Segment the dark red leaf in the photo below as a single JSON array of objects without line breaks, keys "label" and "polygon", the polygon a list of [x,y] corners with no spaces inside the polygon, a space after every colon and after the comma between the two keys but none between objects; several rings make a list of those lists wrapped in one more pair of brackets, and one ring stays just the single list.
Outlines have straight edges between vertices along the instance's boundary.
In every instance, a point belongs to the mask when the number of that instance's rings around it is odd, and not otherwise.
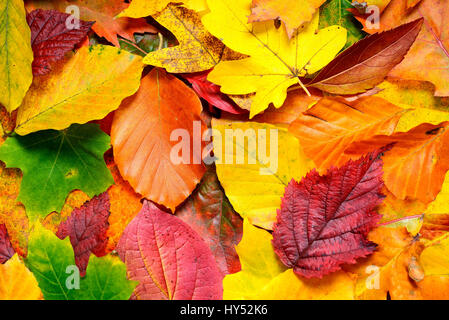
[{"label": "dark red leaf", "polygon": [[125,230],[116,249],[122,260],[126,263],[129,279],[139,281],[139,285],[135,289],[132,299],[152,300],[156,299],[187,300],[222,299],[222,278],[211,251],[207,245],[195,231],[180,219],[169,213],[162,211],[149,201],[145,201],[142,209]]},{"label": "dark red leaf", "polygon": [[336,94],[354,94],[363,92],[382,82],[393,67],[400,63],[414,42],[422,26],[423,19],[419,19],[414,21],[400,26],[394,29],[380,33],[371,35],[354,44],[340,54],[324,68],[320,71],[318,75],[310,82],[307,85],[315,87],[324,91]]},{"label": "dark red leaf", "polygon": [[110,213],[110,205],[108,192],[104,192],[83,204],[82,207],[74,209],[70,217],[64,222],[60,224],[56,235],[61,239],[69,237],[74,250],[76,264],[80,271],[81,276],[84,276],[85,274],[91,252],[97,256],[101,256],[105,255],[105,250],[108,240],[106,233],[109,226],[108,220]]},{"label": "dark red leaf", "polygon": [[366,235],[377,223],[381,217],[374,209],[382,202],[384,196],[380,193],[383,186],[382,171],[381,149],[355,161],[350,161],[340,168],[331,167],[325,176],[321,176],[314,170],[310,172],[298,183],[292,179],[286,189],[273,231],[273,244],[275,251],[285,265],[292,268],[296,274],[309,278],[322,276],[340,269],[340,265],[346,263],[355,263],[356,258],[367,256],[375,250],[376,245],[366,239]]},{"label": "dark red leaf", "polygon": [[234,210],[225,195],[221,187],[215,172],[212,168],[209,168],[198,187],[182,206],[176,210],[176,216],[180,218],[194,229],[205,241],[209,246],[223,275],[238,272],[241,268],[238,256],[235,247],[241,240],[243,230],[243,220]]},{"label": "dark red leaf", "polygon": [[209,104],[218,108],[224,111],[234,114],[241,114],[248,113],[248,111],[244,110],[239,107],[226,95],[220,91],[220,86],[217,85],[207,80],[207,77],[211,70],[189,74],[183,74],[183,77],[191,83],[192,87],[199,96],[209,102]]},{"label": "dark red leaf", "polygon": [[51,71],[49,63],[62,59],[67,52],[71,50],[80,42],[85,38],[94,22],[79,21],[79,29],[67,29],[66,21],[71,15],[54,10],[47,10],[37,9],[27,15],[27,21],[31,31],[31,44],[34,56],[32,65],[33,75],[44,75]]},{"label": "dark red leaf", "polygon": [[1,226],[0,224],[0,263],[2,264],[6,262],[13,256],[15,252],[10,242],[6,227],[2,224]]}]

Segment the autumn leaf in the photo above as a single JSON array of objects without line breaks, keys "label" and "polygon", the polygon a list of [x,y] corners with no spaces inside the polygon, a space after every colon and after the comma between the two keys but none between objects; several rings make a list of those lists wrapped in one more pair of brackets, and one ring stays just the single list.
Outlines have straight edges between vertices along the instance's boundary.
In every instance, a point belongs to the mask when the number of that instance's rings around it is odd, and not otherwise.
[{"label": "autumn leaf", "polygon": [[363,92],[373,87],[383,81],[386,76],[393,67],[400,63],[415,40],[420,30],[423,20],[420,19],[382,33],[371,35],[358,42],[340,54],[323,69],[318,74],[308,85],[335,94],[353,94]]},{"label": "autumn leaf", "polygon": [[0,30],[0,72],[2,76],[0,79],[0,90],[2,93],[0,96],[0,104],[4,104],[9,113],[19,107],[33,79],[31,66],[33,59],[33,54],[30,41],[31,37],[29,28],[25,17],[25,11],[22,0],[4,0],[0,5],[0,24],[2,27]]},{"label": "autumn leaf", "polygon": [[75,45],[79,43],[89,32],[93,22],[79,21],[80,28],[68,29],[66,22],[70,15],[53,10],[41,10],[39,9],[31,12],[27,16],[27,22],[31,30],[31,44],[34,56],[32,67],[34,76],[48,74],[51,69],[49,63],[62,59],[66,53],[73,49]]},{"label": "autumn leaf", "polygon": [[[131,17],[135,18],[144,17],[152,15],[159,13],[165,9],[169,3],[174,2],[170,0],[154,0],[150,1],[142,0],[133,0],[127,9],[118,15],[118,17]],[[183,0],[181,1],[177,1],[177,3],[183,3],[185,7],[198,12],[203,11],[207,9],[206,0]]]},{"label": "autumn leaf", "polygon": [[143,19],[133,19],[125,17],[119,18],[115,17],[128,6],[123,0],[57,0],[53,1],[43,0],[25,0],[27,9],[31,10],[39,8],[44,9],[55,9],[64,12],[71,6],[77,6],[80,11],[80,19],[88,21],[96,21],[92,27],[93,31],[101,37],[105,38],[115,46],[119,47],[118,35],[124,38],[133,41],[133,33],[145,33],[143,32],[158,33],[157,29],[150,25]]},{"label": "autumn leaf", "polygon": [[83,47],[66,63],[62,62],[48,75],[36,78],[18,111],[16,133],[23,135],[40,130],[51,129],[65,129],[73,123],[85,123],[92,120],[103,118],[110,112],[119,107],[121,100],[137,92],[143,66],[140,57],[132,55],[119,49],[109,46],[97,45],[99,46]]},{"label": "autumn leaf", "polygon": [[[159,69],[154,69],[144,78],[137,94],[125,100],[120,109],[116,111],[112,127],[111,136],[115,161],[124,179],[128,181],[136,192],[149,199],[165,206],[173,210],[188,197],[200,180],[206,169],[201,161],[201,150],[194,148],[193,134],[201,134],[206,128],[200,118],[201,106],[199,99],[192,90],[179,80]],[[188,135],[187,141],[182,138],[181,142],[172,141],[180,137],[171,138],[172,130],[183,129]],[[169,159],[179,156],[179,143],[182,147],[181,156],[185,159],[176,164]],[[173,148],[177,145],[176,154],[172,156]],[[194,126],[197,126],[197,133],[194,133]]]},{"label": "autumn leaf", "polygon": [[[276,217],[276,211],[280,205],[280,200],[286,186],[292,178],[299,180],[313,167],[313,163],[305,156],[296,138],[284,128],[271,125],[252,122],[241,122],[219,121],[213,118],[212,122],[214,147],[214,156],[218,158],[216,162],[218,178],[235,210],[244,218],[246,218],[255,225],[271,229]],[[266,145],[265,154],[257,152],[256,145]],[[226,134],[226,130],[230,130],[233,134]]]},{"label": "autumn leaf", "polygon": [[165,10],[154,16],[156,21],[171,31],[177,38],[179,45],[158,50],[149,53],[143,60],[144,63],[163,68],[172,73],[186,73],[199,72],[211,69],[222,60],[229,60],[238,59],[243,56],[229,49],[207,31],[202,24],[200,16],[195,12],[186,8],[173,5],[169,5]]},{"label": "autumn leaf", "polygon": [[236,211],[235,212],[222,190],[215,172],[210,168],[205,174],[197,190],[195,190],[182,206],[177,209],[175,213],[177,217],[181,219],[200,235],[209,246],[215,257],[217,264],[223,275],[240,271],[240,262],[234,247],[241,239],[242,233],[242,220]]},{"label": "autumn leaf", "polygon": [[375,243],[368,241],[365,236],[374,227],[381,217],[374,209],[384,200],[381,191],[383,186],[382,175],[382,161],[380,157],[382,150],[368,154],[356,161],[350,161],[340,168],[333,167],[327,171],[326,175],[321,176],[315,171],[310,172],[298,183],[293,179],[286,188],[273,230],[273,245],[275,251],[283,263],[297,274],[307,278],[320,277],[340,269],[342,264],[355,263],[357,258],[364,257],[372,253],[376,247]]},{"label": "autumn leaf", "polygon": [[1,225],[0,226],[0,264],[3,264],[9,260],[15,253],[10,241],[7,230],[4,224],[3,224]]},{"label": "autumn leaf", "polygon": [[129,279],[140,281],[133,294],[133,298],[142,299],[195,300],[220,299],[222,295],[222,278],[211,251],[207,245],[196,232],[178,218],[157,208],[154,204],[145,201],[143,208],[136,218],[128,225],[117,247],[117,251],[127,266]]},{"label": "autumn leaf", "polygon": [[16,136],[8,138],[0,149],[0,159],[6,163],[8,167],[20,168],[23,173],[23,177],[19,195],[17,199],[25,205],[28,217],[32,220],[45,216],[53,211],[60,211],[69,192],[75,189],[80,189],[86,192],[91,197],[104,191],[112,184],[113,180],[103,160],[103,154],[110,146],[109,137],[100,131],[97,125],[89,124],[84,126],[74,125],[64,131],[57,131],[51,130],[41,131],[25,136]]},{"label": "autumn leaf", "polygon": [[322,174],[332,166],[340,166],[352,158],[344,152],[352,143],[370,138],[378,133],[388,135],[393,133],[400,118],[406,111],[380,98],[370,97],[364,97],[353,102],[349,102],[338,98],[324,98],[297,118],[289,127],[289,131],[299,139],[306,155],[312,159]]},{"label": "autumn leaf", "polygon": [[407,132],[398,132],[390,136],[374,136],[369,139],[355,143],[344,152],[354,157],[382,146],[393,144],[392,149],[386,152],[383,158],[384,164],[384,179],[386,187],[399,199],[417,199],[426,204],[432,202],[440,191],[443,183],[445,174],[449,169],[449,165],[447,157],[449,145],[447,141],[448,137],[447,130],[448,123],[444,122],[439,125],[432,125],[424,123],[414,128]]},{"label": "autumn leaf", "polygon": [[26,267],[17,254],[15,254],[9,261],[2,265],[0,265],[0,300],[42,300],[42,293],[34,276]]},{"label": "autumn leaf", "polygon": [[81,277],[85,276],[91,252],[98,257],[105,255],[105,249],[108,242],[106,231],[109,227],[108,220],[110,213],[109,195],[105,192],[87,202],[80,208],[76,208],[68,219],[60,224],[56,234],[61,240],[69,236],[74,252],[75,258],[75,262],[78,267]]},{"label": "autumn leaf", "polygon": [[280,19],[284,24],[290,39],[294,33],[303,23],[311,21],[313,16],[316,11],[326,0],[313,0],[289,1],[263,0],[252,0],[251,9],[251,14],[248,18],[248,22],[254,22]]},{"label": "autumn leaf", "polygon": [[272,102],[276,108],[281,107],[286,97],[288,88],[300,82],[299,78],[316,72],[329,63],[346,43],[346,30],[338,25],[318,30],[318,14],[295,36],[289,40],[284,28],[277,29],[272,21],[253,25],[246,22],[250,12],[250,0],[242,0],[236,1],[231,5],[223,0],[211,0],[207,2],[211,12],[202,17],[202,21],[206,28],[216,37],[222,39],[223,43],[231,49],[251,57],[240,60],[220,62],[208,76],[208,80],[221,86],[221,92],[234,95],[256,93],[251,105],[250,118],[266,109]]},{"label": "autumn leaf", "polygon": [[36,278],[42,291],[45,300],[128,300],[137,283],[126,279],[126,269],[124,264],[120,261],[118,257],[111,256],[107,256],[100,258],[92,257],[87,269],[85,278],[80,279],[78,289],[73,288],[74,283],[71,277],[76,276],[77,269],[74,269],[75,264],[72,248],[68,239],[62,240],[58,239],[52,232],[37,224],[32,232],[30,236],[29,249],[29,253],[25,261],[27,266]]}]

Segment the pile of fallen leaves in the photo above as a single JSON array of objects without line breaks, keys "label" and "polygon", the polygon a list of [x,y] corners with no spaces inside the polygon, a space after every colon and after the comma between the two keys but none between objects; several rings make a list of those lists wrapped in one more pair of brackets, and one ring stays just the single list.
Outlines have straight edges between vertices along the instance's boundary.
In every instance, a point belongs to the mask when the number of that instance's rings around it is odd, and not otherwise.
[{"label": "pile of fallen leaves", "polygon": [[[448,0],[381,0],[351,3],[346,0],[131,0],[1,0],[0,9],[0,299],[445,299],[449,299],[449,76],[449,35],[445,20],[449,10]],[[266,142],[268,137],[247,132],[265,132],[272,138],[264,148],[276,157],[276,165],[267,167],[267,159],[252,149]],[[171,161],[174,147],[184,154],[181,162]],[[229,130],[243,134],[245,139],[225,139]],[[180,138],[188,140],[179,148]]]}]

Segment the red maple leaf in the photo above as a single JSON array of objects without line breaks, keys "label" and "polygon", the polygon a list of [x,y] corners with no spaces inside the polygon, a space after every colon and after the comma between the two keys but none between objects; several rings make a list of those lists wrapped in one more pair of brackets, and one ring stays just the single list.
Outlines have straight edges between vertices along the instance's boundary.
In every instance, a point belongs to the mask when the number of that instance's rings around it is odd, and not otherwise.
[{"label": "red maple leaf", "polygon": [[61,223],[56,234],[61,240],[69,236],[75,255],[75,262],[79,269],[81,277],[85,275],[89,259],[91,252],[97,256],[101,256],[105,255],[105,250],[108,240],[106,233],[109,226],[108,220],[110,213],[110,205],[108,192],[104,192],[83,204],[82,207],[74,209],[71,215],[66,221]]},{"label": "red maple leaf", "polygon": [[15,252],[11,244],[5,225],[1,224],[3,225],[0,225],[0,263],[2,264],[6,262],[13,256]]},{"label": "red maple leaf", "polygon": [[324,176],[320,176],[316,170],[311,171],[298,183],[292,179],[286,188],[273,230],[273,245],[275,251],[285,265],[292,268],[296,274],[309,278],[322,276],[341,269],[341,264],[348,263],[356,263],[356,258],[368,256],[376,249],[376,244],[367,240],[366,235],[377,223],[381,217],[375,210],[385,197],[380,193],[384,183],[382,179],[383,171],[380,156],[384,149],[380,149],[355,161],[350,161],[340,168],[332,167]]},{"label": "red maple leaf", "polygon": [[201,72],[188,74],[183,74],[183,77],[191,83],[194,90],[198,95],[200,97],[206,100],[210,105],[227,112],[234,114],[241,114],[249,112],[244,110],[239,107],[226,95],[220,91],[220,86],[217,85],[207,80],[207,77],[211,70]]},{"label": "red maple leaf", "polygon": [[31,33],[31,44],[34,56],[32,65],[33,75],[44,75],[51,71],[49,63],[62,59],[67,52],[71,50],[80,42],[84,39],[90,30],[94,22],[87,22],[79,20],[79,28],[69,29],[66,23],[71,15],[54,10],[45,10],[37,9],[27,15],[27,22],[30,27]]}]

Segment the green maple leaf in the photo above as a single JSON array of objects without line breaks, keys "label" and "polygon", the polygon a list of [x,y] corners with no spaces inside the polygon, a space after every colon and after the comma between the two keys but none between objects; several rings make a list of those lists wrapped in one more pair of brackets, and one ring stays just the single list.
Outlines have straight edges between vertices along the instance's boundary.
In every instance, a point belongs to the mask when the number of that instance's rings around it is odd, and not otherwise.
[{"label": "green maple leaf", "polygon": [[104,257],[100,258],[92,256],[88,265],[85,277],[79,280],[79,286],[75,285],[72,268],[75,264],[73,249],[68,238],[61,240],[56,237],[56,235],[39,224],[36,224],[30,236],[28,257],[24,260],[26,265],[34,275],[43,294],[46,300],[128,300],[137,284],[137,281],[128,281],[126,275],[126,265],[116,256],[108,255]]},{"label": "green maple leaf", "polygon": [[40,217],[44,217],[54,211],[60,211],[69,192],[75,189],[80,189],[91,197],[105,191],[113,183],[113,179],[103,159],[103,154],[110,146],[110,137],[102,132],[96,124],[80,125],[76,124],[63,131],[47,130],[34,133],[24,136],[15,135],[7,139],[0,149],[0,160],[4,161],[8,167],[20,168],[23,173],[23,178],[19,196],[17,200],[25,205],[28,217],[33,221]]},{"label": "green maple leaf", "polygon": [[361,30],[362,26],[352,15],[347,9],[353,8],[351,1],[347,0],[329,0],[321,7],[320,12],[319,28],[325,28],[334,25],[339,25],[343,27],[347,30],[347,42],[344,48],[345,49],[363,38],[365,33]]}]

